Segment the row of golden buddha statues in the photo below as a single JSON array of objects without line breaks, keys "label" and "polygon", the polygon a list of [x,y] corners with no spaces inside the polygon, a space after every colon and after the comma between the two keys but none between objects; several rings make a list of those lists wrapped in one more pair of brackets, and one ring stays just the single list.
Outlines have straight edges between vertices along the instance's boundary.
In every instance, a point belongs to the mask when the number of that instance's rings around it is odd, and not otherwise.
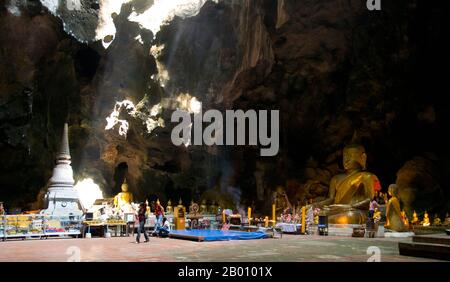
[{"label": "row of golden buddha statues", "polygon": [[[129,190],[126,178],[121,186],[121,192],[117,194],[114,198],[114,206],[123,212],[127,212],[132,204],[134,199],[133,194]],[[215,202],[208,206],[207,207],[206,200],[203,200],[200,205],[197,212],[204,214],[210,213],[211,214],[218,214],[219,208]],[[166,208],[164,212],[169,214],[173,212],[175,208],[172,206],[172,202],[169,198]],[[194,206],[194,202],[191,202],[190,209],[190,213]],[[182,206],[182,201],[180,198],[179,202],[179,206]],[[147,206],[149,209],[148,200],[147,202]],[[160,203],[158,198],[157,203],[158,204]]]},{"label": "row of golden buddha statues", "polygon": [[[329,224],[364,224],[367,219],[370,201],[375,195],[381,191],[381,185],[376,175],[366,171],[366,166],[367,156],[364,147],[360,145],[355,144],[346,146],[343,151],[343,165],[346,173],[336,175],[331,179],[329,189],[328,196],[325,200],[307,205],[305,209],[320,209],[322,214],[327,215]],[[391,184],[388,189],[388,193],[390,197],[386,204],[386,227],[395,231],[403,231],[407,230],[409,223],[401,209],[399,200],[397,197],[397,188],[395,184]],[[128,186],[125,181],[122,186],[122,192],[117,195],[114,199],[114,204],[122,210],[133,201],[133,196],[128,190]],[[204,199],[196,212],[202,213],[218,214],[219,208],[214,202],[211,206],[207,206]],[[169,199],[166,209],[166,213],[172,213],[173,209],[171,201]],[[427,212],[421,225],[430,225]],[[417,215],[414,215],[411,223],[414,224],[418,223]],[[436,218],[434,224],[436,224],[440,221]],[[178,205],[182,206],[181,199]],[[287,195],[283,194],[287,201]]]}]

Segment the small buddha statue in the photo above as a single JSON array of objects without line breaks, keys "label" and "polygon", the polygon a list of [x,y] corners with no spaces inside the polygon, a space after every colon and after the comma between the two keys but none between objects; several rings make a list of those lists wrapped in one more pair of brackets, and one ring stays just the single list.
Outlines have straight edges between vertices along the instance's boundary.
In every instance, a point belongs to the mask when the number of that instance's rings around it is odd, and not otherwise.
[{"label": "small buddha statue", "polygon": [[200,206],[200,213],[205,214],[207,213],[207,208],[206,201],[207,200],[203,199]]},{"label": "small buddha statue", "polygon": [[450,217],[448,213],[447,213],[444,221],[444,225],[449,226],[450,226]]},{"label": "small buddha statue", "polygon": [[428,211],[425,211],[424,218],[422,222],[421,221],[422,226],[430,226],[430,221],[429,216],[427,212]]},{"label": "small buddha statue", "polygon": [[173,209],[172,204],[170,199],[169,198],[168,203],[166,209],[167,213],[172,213],[173,211]]},{"label": "small buddha statue", "polygon": [[373,217],[373,219],[375,223],[379,223],[381,220],[381,211],[377,208],[376,207]]},{"label": "small buddha statue", "polygon": [[411,223],[414,224],[418,224],[419,222],[419,221],[416,211],[414,211],[413,214],[413,218]]},{"label": "small buddha statue", "polygon": [[218,212],[218,208],[215,201],[214,200],[212,204],[209,208],[209,213],[212,214],[217,214]]},{"label": "small buddha statue", "polygon": [[186,212],[186,208],[183,206],[181,198],[179,199],[179,203],[177,207],[179,209],[183,209],[184,211],[185,212]]},{"label": "small buddha statue", "polygon": [[191,202],[189,206],[189,213],[193,213],[194,211],[193,210],[194,204],[195,204],[193,200],[191,200]]},{"label": "small buddha statue", "polygon": [[400,207],[400,203],[397,197],[396,196],[397,191],[397,187],[395,184],[391,184],[388,189],[388,194],[392,197],[388,200],[386,208],[386,228],[399,232],[406,231],[406,227],[404,223]]},{"label": "small buddha statue", "polygon": [[133,201],[133,195],[132,193],[128,191],[128,185],[125,178],[123,183],[121,186],[121,188],[122,192],[121,192],[114,197],[114,205],[120,209],[121,210],[127,205],[131,204]]},{"label": "small buddha statue", "polygon": [[403,209],[401,213],[402,220],[405,226],[408,227],[409,225],[409,221],[405,211]]},{"label": "small buddha statue", "polygon": [[374,197],[376,191],[381,191],[381,186],[377,176],[369,172],[365,171],[367,158],[364,147],[360,145],[347,145],[343,151],[343,165],[345,169],[345,173],[334,176],[330,181],[329,194],[326,200],[313,204],[316,207],[322,208],[324,212],[328,217],[328,222],[332,224],[363,224],[366,220],[368,212],[370,199]]},{"label": "small buddha statue", "polygon": [[436,226],[440,226],[441,224],[441,220],[438,215],[439,214],[435,214],[433,221],[433,225]]},{"label": "small buddha statue", "polygon": [[146,206],[146,214],[149,215],[150,215],[150,212],[151,214],[149,203],[147,198],[145,202]]}]

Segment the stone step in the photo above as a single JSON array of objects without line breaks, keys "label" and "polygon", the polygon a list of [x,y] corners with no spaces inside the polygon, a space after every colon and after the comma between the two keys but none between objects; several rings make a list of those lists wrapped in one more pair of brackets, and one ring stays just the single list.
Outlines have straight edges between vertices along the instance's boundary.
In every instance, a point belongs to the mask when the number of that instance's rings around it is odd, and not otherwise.
[{"label": "stone step", "polygon": [[418,243],[413,242],[409,243],[399,242],[399,251],[400,255],[418,257],[446,260],[450,261],[450,246],[442,244]]},{"label": "stone step", "polygon": [[433,244],[450,245],[450,236],[443,234],[440,234],[436,235],[423,235],[413,236],[413,242],[418,243],[428,243]]}]

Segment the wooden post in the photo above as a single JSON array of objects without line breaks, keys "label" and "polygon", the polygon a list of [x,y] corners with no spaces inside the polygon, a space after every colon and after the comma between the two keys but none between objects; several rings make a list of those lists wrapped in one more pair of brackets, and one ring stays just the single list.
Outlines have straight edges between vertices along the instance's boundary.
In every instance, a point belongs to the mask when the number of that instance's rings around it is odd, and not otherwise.
[{"label": "wooden post", "polygon": [[301,233],[304,234],[305,234],[306,226],[304,225],[306,225],[305,221],[306,213],[306,208],[304,205],[302,208],[301,226]]}]

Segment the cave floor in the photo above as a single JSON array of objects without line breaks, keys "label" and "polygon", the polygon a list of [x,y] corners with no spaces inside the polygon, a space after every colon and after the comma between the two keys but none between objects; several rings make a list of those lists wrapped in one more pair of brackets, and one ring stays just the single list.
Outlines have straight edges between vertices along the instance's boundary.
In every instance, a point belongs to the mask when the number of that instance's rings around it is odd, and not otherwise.
[{"label": "cave floor", "polygon": [[150,243],[133,244],[133,237],[96,238],[88,239],[65,239],[25,240],[0,242],[0,261],[64,262],[70,260],[74,253],[74,247],[80,248],[80,261],[149,262],[204,262],[215,261],[238,262],[277,262],[281,261],[298,262],[304,261],[311,262],[335,261],[340,262],[363,262],[368,260],[371,255],[367,254],[367,250],[371,245],[379,248],[381,252],[381,262],[427,262],[436,260],[403,256],[399,255],[398,242],[411,242],[411,238],[361,238],[322,236],[283,235],[282,239],[267,239],[240,241],[197,242],[177,239],[151,237]]}]

